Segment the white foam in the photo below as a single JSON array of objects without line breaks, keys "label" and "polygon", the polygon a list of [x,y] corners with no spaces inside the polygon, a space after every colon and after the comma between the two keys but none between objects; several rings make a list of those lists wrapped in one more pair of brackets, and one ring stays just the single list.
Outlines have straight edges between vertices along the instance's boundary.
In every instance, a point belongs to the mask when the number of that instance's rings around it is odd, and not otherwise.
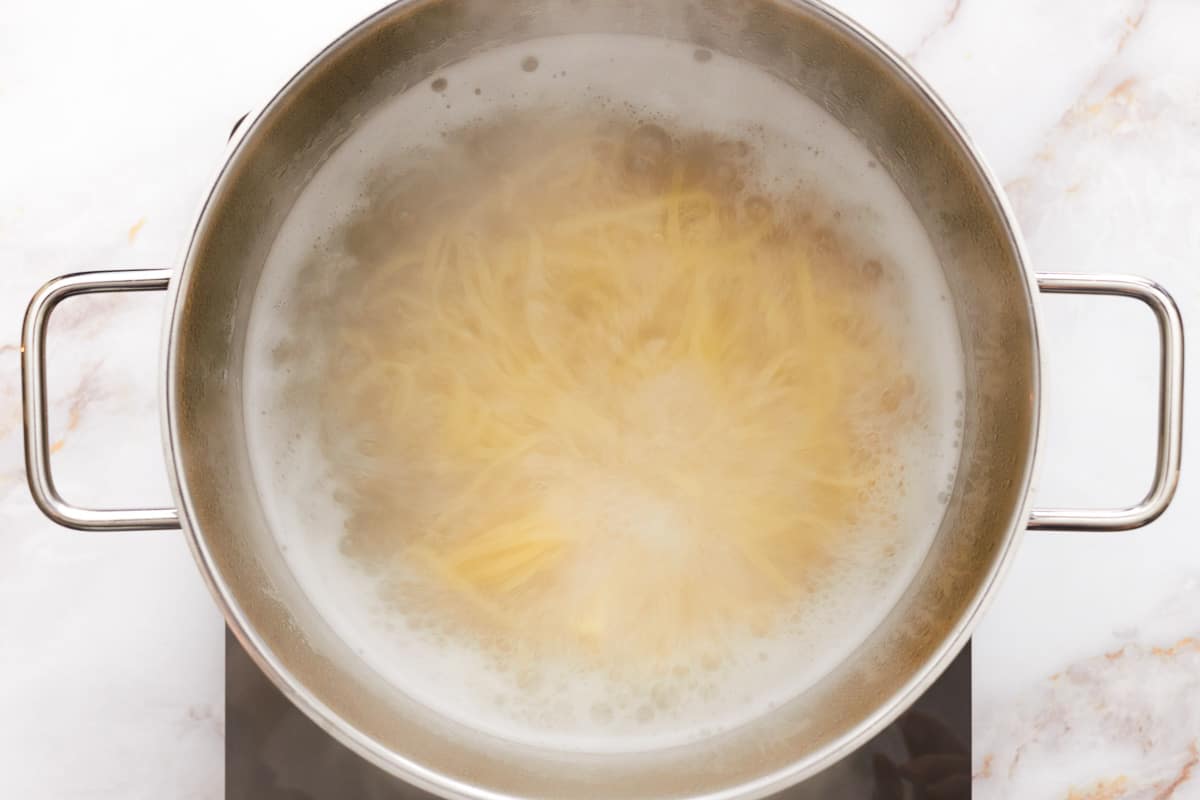
[{"label": "white foam", "polygon": [[[588,35],[538,40],[487,52],[430,77],[447,81],[441,92],[424,83],[390,101],[367,119],[321,167],[284,224],[267,262],[252,313],[245,381],[247,427],[255,473],[273,530],[288,563],[320,612],[362,658],[399,689],[451,717],[503,737],[561,749],[621,751],[676,745],[740,725],[795,697],[836,666],[892,608],[919,566],[941,520],[948,476],[955,472],[963,370],[957,329],[939,263],[925,232],[899,189],[858,140],[820,107],[754,67],[720,55],[698,61],[691,45],[643,37]],[[547,669],[515,675],[495,668],[490,657],[421,623],[381,608],[369,580],[337,548],[344,519],[324,474],[315,430],[296,429],[294,421],[277,412],[287,375],[275,366],[270,353],[287,334],[285,311],[299,268],[359,204],[366,171],[400,146],[440,146],[443,133],[508,108],[544,107],[585,110],[607,102],[730,136],[751,138],[762,149],[764,174],[783,192],[801,183],[820,188],[864,252],[880,254],[901,269],[893,325],[915,357],[911,366],[926,394],[931,424],[904,444],[907,491],[894,508],[899,547],[895,552],[841,552],[843,566],[780,636],[746,640],[721,664],[698,664],[656,687],[620,687],[603,675]],[[523,71],[521,61],[532,54],[540,61],[536,72]]]}]

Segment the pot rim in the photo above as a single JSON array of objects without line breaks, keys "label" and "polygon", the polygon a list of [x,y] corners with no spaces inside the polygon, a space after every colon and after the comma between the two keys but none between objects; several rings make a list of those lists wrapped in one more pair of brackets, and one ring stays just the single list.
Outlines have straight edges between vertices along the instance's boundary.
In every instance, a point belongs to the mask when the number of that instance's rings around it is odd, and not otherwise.
[{"label": "pot rim", "polygon": [[[329,735],[367,761],[419,788],[455,800],[518,800],[522,798],[477,786],[430,769],[383,746],[345,720],[311,693],[278,659],[255,630],[236,601],[194,522],[196,516],[183,473],[179,445],[176,347],[179,340],[183,288],[196,268],[192,249],[207,221],[207,212],[230,175],[230,168],[245,141],[253,137],[262,118],[286,98],[303,78],[352,41],[367,34],[377,23],[412,6],[439,0],[395,0],[346,30],[295,71],[269,99],[243,119],[226,147],[225,155],[195,216],[191,234],[168,286],[161,356],[166,380],[162,395],[162,433],[170,486],[191,553],[229,628],[254,662],[287,698]],[[821,0],[769,0],[780,4],[805,8],[853,36],[926,101],[973,167],[1000,215],[1007,242],[1020,266],[1031,323],[1030,443],[1019,500],[1010,521],[1008,534],[988,575],[979,586],[953,636],[946,638],[910,680],[865,720],[837,740],[782,769],[700,796],[692,800],[752,800],[776,793],[818,773],[848,755],[893,722],[941,675],[969,640],[1014,558],[1032,505],[1031,487],[1037,474],[1041,447],[1041,364],[1037,283],[1014,212],[999,180],[958,119],[925,79],[896,51],[855,20]]]}]

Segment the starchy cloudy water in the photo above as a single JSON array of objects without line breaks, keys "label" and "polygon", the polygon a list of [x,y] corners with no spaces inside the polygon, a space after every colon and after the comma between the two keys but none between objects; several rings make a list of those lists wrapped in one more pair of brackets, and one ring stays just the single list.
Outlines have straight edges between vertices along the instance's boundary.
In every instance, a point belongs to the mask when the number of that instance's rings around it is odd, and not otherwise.
[{"label": "starchy cloudy water", "polygon": [[448,716],[503,737],[550,747],[606,752],[673,746],[742,724],[795,697],[838,664],[887,613],[914,575],[940,523],[957,460],[963,368],[957,330],[936,254],[903,194],[863,146],[820,107],[747,64],[688,45],[643,37],[574,36],[532,41],[478,55],[399,95],[366,119],[316,173],[279,233],[255,298],[246,366],[246,420],[255,472],[278,545],[317,609],[361,657],[400,690]]}]

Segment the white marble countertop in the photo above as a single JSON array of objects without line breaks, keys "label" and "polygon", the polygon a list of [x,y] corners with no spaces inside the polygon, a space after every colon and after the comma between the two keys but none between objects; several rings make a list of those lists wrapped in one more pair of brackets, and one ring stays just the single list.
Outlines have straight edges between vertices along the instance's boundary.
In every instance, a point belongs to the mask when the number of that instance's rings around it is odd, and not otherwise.
[{"label": "white marble countertop", "polygon": [[[230,126],[312,53],[378,5],[377,0],[298,4],[284,0],[57,2],[10,1],[0,16],[0,646],[0,796],[29,800],[166,798],[216,800],[223,796],[223,638],[221,621],[178,533],[84,534],[60,529],[42,518],[28,497],[22,460],[17,340],[24,305],[40,283],[57,274],[91,268],[172,266],[189,233],[190,218],[217,166]],[[1037,269],[1132,272],[1154,277],[1174,293],[1188,322],[1200,315],[1200,3],[1185,0],[839,0],[838,4],[911,59],[960,116],[1008,188]],[[1186,468],[1177,500],[1164,517],[1142,532],[1114,536],[1030,534],[974,640],[975,797],[1115,800],[1200,797],[1200,495]],[[1132,503],[1144,491],[1152,471],[1157,358],[1152,318],[1142,306],[1122,300],[1050,298],[1045,301],[1046,401],[1044,461],[1036,497],[1049,505]],[[50,381],[55,468],[65,495],[82,502],[118,504],[167,502],[157,424],[157,353],[161,296],[123,296],[70,300],[52,324]],[[1194,416],[1184,447],[1188,460],[1200,445]]]}]

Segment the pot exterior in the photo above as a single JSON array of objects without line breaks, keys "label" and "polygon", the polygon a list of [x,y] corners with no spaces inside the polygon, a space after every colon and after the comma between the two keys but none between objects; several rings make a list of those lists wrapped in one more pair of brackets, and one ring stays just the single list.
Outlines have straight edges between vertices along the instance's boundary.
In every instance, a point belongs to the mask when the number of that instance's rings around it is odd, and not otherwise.
[{"label": "pot exterior", "polygon": [[[1037,440],[1039,375],[1034,283],[1001,190],[945,107],[902,61],[853,23],[817,3],[773,0],[418,0],[396,3],[360,24],[311,61],[244,127],[201,212],[181,269],[172,281],[165,351],[164,431],[176,500],[197,561],[237,637],[273,681],[324,728],[372,762],[429,791],[459,798],[751,798],[781,790],[828,765],[873,735],[908,706],[960,650],[1024,529]],[[754,62],[816,100],[861,138],[903,189],[936,245],[957,314],[967,370],[961,460],[943,525],[916,579],[887,619],[840,667],[805,694],[754,723],[694,745],[647,754],[597,755],[554,752],[494,739],[441,717],[391,688],[339,640],[318,615],[286,567],[266,523],[247,454],[241,391],[247,324],[257,283],[274,235],[309,176],[363,113],[443,66],[489,46],[542,36],[586,32],[638,33],[685,40]]]}]

